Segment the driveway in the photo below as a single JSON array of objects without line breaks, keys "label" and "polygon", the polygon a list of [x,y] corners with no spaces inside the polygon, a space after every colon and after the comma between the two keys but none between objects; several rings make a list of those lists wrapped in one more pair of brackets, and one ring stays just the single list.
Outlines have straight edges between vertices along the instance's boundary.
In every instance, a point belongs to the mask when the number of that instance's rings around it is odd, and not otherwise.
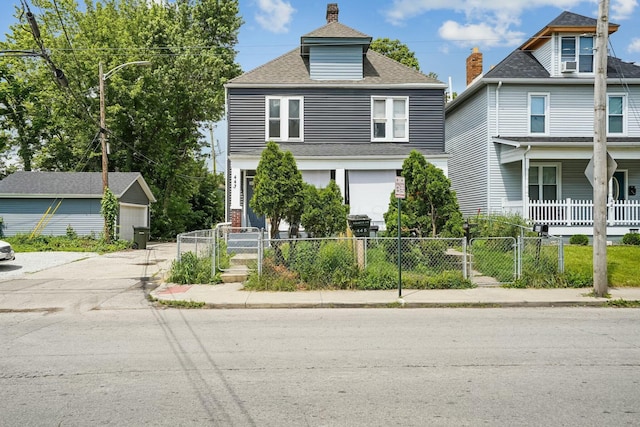
[{"label": "driveway", "polygon": [[147,307],[146,291],[151,282],[161,279],[169,270],[176,253],[176,243],[150,244],[146,250],[130,250],[106,254],[58,252],[16,253],[16,261],[0,264],[0,312],[15,311],[43,311],[47,312],[68,310],[79,311],[118,308],[138,308]]}]

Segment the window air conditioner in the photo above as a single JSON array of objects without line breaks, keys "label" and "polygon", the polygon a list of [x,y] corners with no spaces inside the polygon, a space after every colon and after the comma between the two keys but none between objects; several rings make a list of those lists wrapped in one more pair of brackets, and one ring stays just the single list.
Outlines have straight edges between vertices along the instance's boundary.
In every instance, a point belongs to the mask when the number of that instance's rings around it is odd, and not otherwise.
[{"label": "window air conditioner", "polygon": [[575,61],[563,61],[562,63],[561,72],[564,73],[569,73],[576,72],[577,70],[577,62]]}]

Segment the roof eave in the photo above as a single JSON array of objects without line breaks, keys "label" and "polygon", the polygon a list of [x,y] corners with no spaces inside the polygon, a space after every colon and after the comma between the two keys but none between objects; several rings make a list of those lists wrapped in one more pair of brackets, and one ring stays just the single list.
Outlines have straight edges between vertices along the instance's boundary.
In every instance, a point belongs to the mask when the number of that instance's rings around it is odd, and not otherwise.
[{"label": "roof eave", "polygon": [[354,83],[341,83],[327,82],[323,83],[319,82],[311,83],[228,83],[223,86],[228,89],[241,88],[249,88],[253,89],[258,88],[268,89],[299,88],[347,88],[352,89],[356,88],[365,89],[379,89],[383,88],[404,89],[445,89],[449,86],[443,83]]}]

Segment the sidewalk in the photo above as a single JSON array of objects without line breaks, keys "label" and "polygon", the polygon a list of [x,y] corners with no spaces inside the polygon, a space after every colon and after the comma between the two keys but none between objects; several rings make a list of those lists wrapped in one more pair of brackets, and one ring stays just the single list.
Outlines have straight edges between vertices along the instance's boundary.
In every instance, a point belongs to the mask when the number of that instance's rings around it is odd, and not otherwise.
[{"label": "sidewalk", "polygon": [[342,290],[283,292],[266,292],[244,291],[240,283],[212,285],[185,285],[163,284],[151,292],[151,296],[159,300],[168,301],[179,301],[203,303],[208,308],[364,308],[407,307],[415,308],[438,307],[544,307],[567,306],[601,306],[610,301],[618,300],[633,301],[640,301],[640,288],[609,288],[610,298],[596,298],[588,295],[593,288],[571,289],[515,289],[495,287],[482,287],[460,290],[404,290],[400,300],[397,290],[373,291],[348,291]]}]

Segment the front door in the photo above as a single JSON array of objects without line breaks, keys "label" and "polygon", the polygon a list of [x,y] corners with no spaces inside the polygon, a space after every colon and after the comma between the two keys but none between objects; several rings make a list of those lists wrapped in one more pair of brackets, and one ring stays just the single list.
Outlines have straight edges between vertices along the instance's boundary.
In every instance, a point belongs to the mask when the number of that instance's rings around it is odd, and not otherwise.
[{"label": "front door", "polygon": [[626,173],[623,171],[615,171],[612,180],[612,196],[614,200],[626,200]]},{"label": "front door", "polygon": [[246,198],[245,203],[247,215],[247,222],[246,227],[255,227],[259,229],[264,229],[266,224],[265,217],[257,215],[251,207],[249,202],[253,196],[254,190],[254,177],[247,177],[246,184]]}]

